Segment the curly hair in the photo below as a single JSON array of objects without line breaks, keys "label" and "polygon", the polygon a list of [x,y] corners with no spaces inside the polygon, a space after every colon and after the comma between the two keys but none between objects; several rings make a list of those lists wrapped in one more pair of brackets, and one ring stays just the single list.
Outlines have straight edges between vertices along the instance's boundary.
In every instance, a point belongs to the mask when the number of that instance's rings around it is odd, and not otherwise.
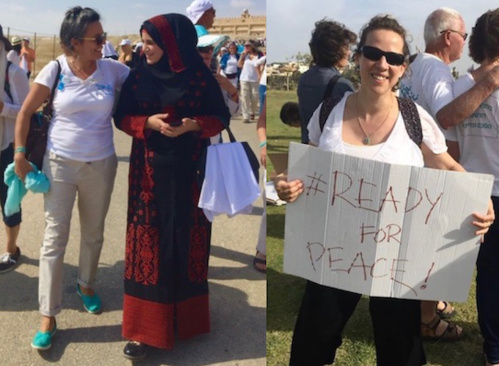
[{"label": "curly hair", "polygon": [[407,59],[410,54],[409,46],[407,40],[407,32],[393,16],[386,14],[388,15],[378,15],[374,17],[361,29],[361,33],[360,40],[357,46],[356,54],[360,54],[361,48],[365,45],[367,37],[371,32],[378,30],[389,30],[394,32],[400,35],[403,40],[404,44],[403,49],[403,54]]},{"label": "curly hair", "polygon": [[474,27],[473,27],[469,42],[469,54],[475,63],[481,63],[487,59],[494,60],[499,57],[499,8],[488,11],[478,18]]},{"label": "curly hair", "polygon": [[309,45],[313,60],[313,63],[318,66],[327,67],[335,66],[346,56],[349,46],[355,44],[357,37],[355,33],[346,28],[343,24],[333,21],[323,19],[315,23],[315,28],[312,32],[312,36]]},{"label": "curly hair", "polygon": [[281,108],[280,113],[280,117],[281,121],[287,125],[291,126],[294,124],[299,124],[300,122],[299,106],[298,103],[294,102],[286,102]]}]

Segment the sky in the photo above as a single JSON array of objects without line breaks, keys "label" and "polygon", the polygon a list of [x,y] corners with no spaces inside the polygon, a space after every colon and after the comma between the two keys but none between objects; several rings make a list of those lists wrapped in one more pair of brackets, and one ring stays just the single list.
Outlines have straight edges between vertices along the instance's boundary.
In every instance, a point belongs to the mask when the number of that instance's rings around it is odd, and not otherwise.
[{"label": "sky", "polygon": [[[287,61],[299,52],[304,53],[310,53],[308,45],[315,22],[326,17],[344,24],[348,28],[358,34],[363,25],[376,15],[389,13],[396,17],[409,33],[411,52],[415,52],[417,47],[424,52],[423,26],[426,18],[432,11],[445,6],[455,9],[463,16],[467,32],[470,33],[478,17],[487,11],[499,7],[499,0],[433,0],[429,1],[425,0],[292,0],[282,1],[268,0],[267,5],[267,59],[269,63]],[[462,75],[474,63],[468,56],[468,41],[466,41],[461,59],[452,64]]]},{"label": "sky", "polygon": [[[55,0],[0,0],[0,22],[6,35],[10,26],[10,33],[24,35],[36,33],[42,35],[58,35],[65,12],[70,8],[74,6],[90,7],[98,11],[102,18],[102,23],[105,31],[111,35],[137,34],[143,21],[159,14],[170,13],[178,13],[185,14],[186,7],[192,2],[188,0],[149,0],[145,1],[129,0],[91,0],[79,1]],[[216,10],[217,17],[239,17],[244,9],[248,9],[251,15],[265,15],[266,9],[266,0],[211,0]]]}]

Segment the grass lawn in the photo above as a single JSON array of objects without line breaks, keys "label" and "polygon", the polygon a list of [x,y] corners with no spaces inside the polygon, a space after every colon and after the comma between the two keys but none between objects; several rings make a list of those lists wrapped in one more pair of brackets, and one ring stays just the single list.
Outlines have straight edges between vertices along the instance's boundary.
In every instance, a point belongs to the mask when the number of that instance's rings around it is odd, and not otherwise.
[{"label": "grass lawn", "polygon": [[[285,206],[278,207],[267,206],[267,239],[268,262],[267,279],[268,293],[267,316],[267,366],[287,365],[289,360],[289,352],[292,334],[305,283],[302,279],[282,273],[284,224],[285,220]],[[473,281],[467,303],[454,303],[459,314],[452,320],[464,328],[464,339],[455,343],[437,342],[425,342],[428,365],[438,366],[483,366],[485,362],[482,353],[482,339],[478,329],[475,302],[475,285]],[[343,344],[338,351],[335,366],[375,365],[375,351],[372,336],[372,330],[368,307],[368,297],[363,297],[344,332]],[[267,139],[269,152],[286,152],[290,141],[300,141],[300,130],[286,126],[279,120],[279,111],[283,103],[297,100],[296,92],[267,91]],[[272,165],[268,160],[268,172],[272,171]]]}]

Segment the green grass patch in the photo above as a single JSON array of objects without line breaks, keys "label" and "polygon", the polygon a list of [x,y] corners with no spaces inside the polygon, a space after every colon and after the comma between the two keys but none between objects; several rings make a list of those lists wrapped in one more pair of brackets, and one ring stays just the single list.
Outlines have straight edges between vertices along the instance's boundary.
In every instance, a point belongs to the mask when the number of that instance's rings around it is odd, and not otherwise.
[{"label": "green grass patch", "polygon": [[[267,206],[268,219],[267,224],[267,279],[268,293],[267,316],[267,366],[282,366],[289,364],[289,353],[293,330],[305,283],[302,279],[282,273],[285,206],[278,207]],[[425,349],[429,366],[483,366],[485,362],[482,351],[482,338],[478,328],[475,301],[475,286],[474,280],[467,303],[453,304],[459,314],[452,320],[464,328],[464,339],[455,343],[437,342],[425,342]],[[371,322],[368,309],[368,297],[363,297],[344,331],[343,343],[338,352],[334,366],[367,366],[376,364]],[[269,152],[287,152],[290,140],[300,142],[300,130],[283,124],[279,118],[279,112],[282,105],[289,101],[297,101],[296,92],[273,91],[269,90],[267,94],[267,137]],[[268,161],[269,176],[273,169],[272,164]]]}]

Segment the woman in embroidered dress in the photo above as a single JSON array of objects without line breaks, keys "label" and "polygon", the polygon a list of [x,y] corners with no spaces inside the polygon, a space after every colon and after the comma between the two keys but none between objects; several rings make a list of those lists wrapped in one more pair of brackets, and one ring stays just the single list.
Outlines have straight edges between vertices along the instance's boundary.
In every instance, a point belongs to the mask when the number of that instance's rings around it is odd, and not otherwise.
[{"label": "woman in embroidered dress", "polygon": [[125,286],[123,324],[123,337],[131,341],[124,348],[125,357],[133,359],[144,357],[148,345],[170,350],[174,344],[174,328],[181,340],[210,331],[207,273],[210,247],[211,225],[197,206],[200,188],[196,183],[197,160],[209,137],[217,134],[229,123],[230,115],[223,98],[219,86],[197,51],[197,34],[191,21],[180,13],[155,16],[143,23],[140,32],[144,43],[142,56],[138,67],[132,71],[124,86],[115,115],[115,126],[133,137],[130,161],[129,192],[125,268]]},{"label": "woman in embroidered dress", "polygon": [[76,291],[83,301],[84,309],[91,314],[101,312],[101,300],[93,289],[103,242],[104,225],[112,193],[117,166],[111,119],[116,90],[121,88],[129,73],[128,67],[114,60],[102,58],[102,47],[106,40],[99,15],[95,10],[78,6],[68,10],[61,25],[60,36],[64,55],[46,65],[37,76],[16,120],[15,141],[15,172],[22,180],[32,168],[25,156],[25,144],[31,116],[50,95],[52,87],[56,81],[60,64],[60,75],[53,102],[53,116],[50,123],[43,169],[50,182],[50,191],[44,195],[45,231],[40,255],[39,278],[39,300],[42,323],[32,342],[32,348],[43,350],[51,348],[53,336],[57,330],[55,316],[61,312],[62,306],[64,256],[69,237],[71,218],[74,204],[77,199],[81,228],[80,259]]},{"label": "woman in embroidered dress", "polygon": [[[392,90],[406,69],[409,50],[405,37],[406,33],[396,20],[388,16],[376,16],[363,29],[355,57],[360,66],[361,86],[357,93],[348,92],[328,116],[322,134],[319,125],[319,107],[314,113],[308,125],[310,144],[326,150],[393,164],[401,164],[457,171],[465,171],[447,152],[445,139],[434,120],[420,107],[416,106],[422,128],[422,141],[419,147],[405,126],[396,96]],[[360,299],[360,294],[324,286],[308,281],[293,336],[290,365],[297,366],[320,366],[333,363],[337,348],[342,344],[341,335],[342,331]],[[371,297],[369,307],[372,319],[378,366],[409,366],[424,365],[426,361],[420,334],[420,301],[393,298]],[[304,191],[302,180],[288,181],[284,173],[276,178],[276,188],[281,199],[292,202]],[[487,232],[495,215],[490,202],[488,212],[484,215],[475,213],[473,223],[477,228],[476,234],[481,235]]]}]

